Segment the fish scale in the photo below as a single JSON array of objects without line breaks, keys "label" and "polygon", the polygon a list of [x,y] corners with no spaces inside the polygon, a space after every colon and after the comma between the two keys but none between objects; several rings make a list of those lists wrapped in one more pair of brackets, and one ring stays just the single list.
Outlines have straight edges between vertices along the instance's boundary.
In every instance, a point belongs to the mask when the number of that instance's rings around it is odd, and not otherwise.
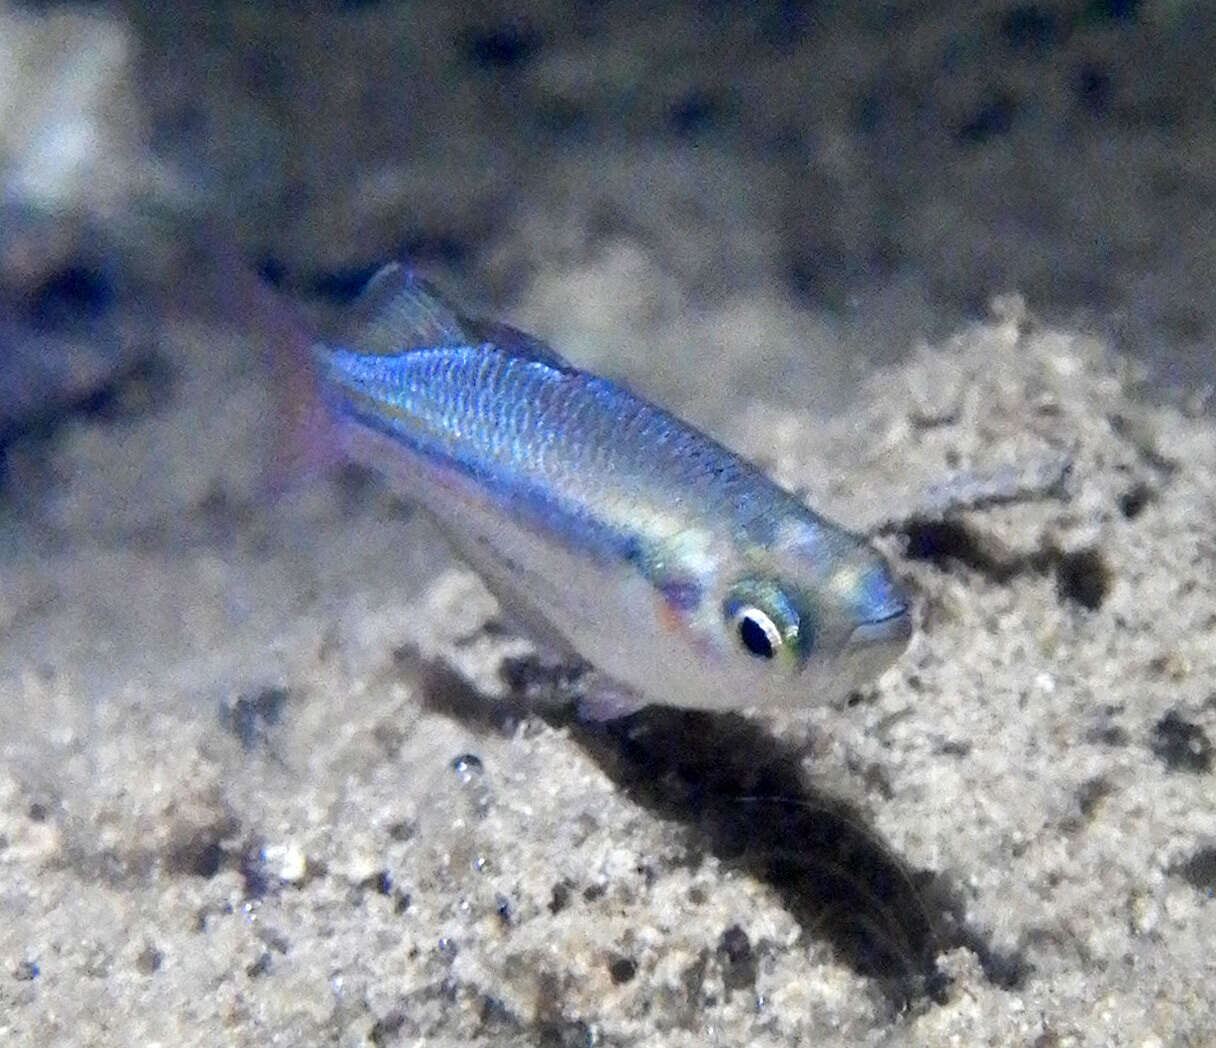
[{"label": "fish scale", "polygon": [[[366,398],[353,414],[370,425],[385,426],[429,453],[442,454],[478,474],[493,474],[507,486],[535,486],[549,479],[562,485],[551,494],[575,506],[602,502],[626,514],[644,509],[648,498],[660,506],[674,500],[707,513],[727,513],[742,528],[763,514],[756,503],[789,498],[730,452],[607,380],[592,375],[563,373],[539,362],[507,357],[494,346],[418,350],[395,357],[362,355],[348,350],[328,351],[326,372],[334,383]],[[605,473],[626,483],[614,488],[601,481]]]}]

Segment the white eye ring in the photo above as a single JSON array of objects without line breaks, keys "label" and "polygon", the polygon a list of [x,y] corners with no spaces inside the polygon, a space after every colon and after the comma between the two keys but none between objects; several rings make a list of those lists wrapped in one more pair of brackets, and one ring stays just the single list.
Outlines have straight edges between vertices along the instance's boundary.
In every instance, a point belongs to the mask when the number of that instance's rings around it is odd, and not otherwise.
[{"label": "white eye ring", "polygon": [[773,659],[784,643],[784,639],[773,620],[762,610],[754,606],[746,606],[739,609],[734,618],[734,624],[742,647],[754,658]]}]

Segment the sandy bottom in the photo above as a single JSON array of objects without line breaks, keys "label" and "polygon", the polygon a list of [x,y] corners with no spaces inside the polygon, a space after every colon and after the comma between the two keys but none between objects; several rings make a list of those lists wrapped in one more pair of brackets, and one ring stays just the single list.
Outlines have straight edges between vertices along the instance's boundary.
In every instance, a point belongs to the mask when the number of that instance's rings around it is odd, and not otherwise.
[{"label": "sandy bottom", "polygon": [[1015,311],[872,377],[848,417],[827,426],[757,400],[740,408],[731,438],[833,515],[876,531],[917,596],[918,635],[898,667],[846,705],[772,718],[648,711],[613,727],[588,729],[533,702],[561,688],[529,662],[530,645],[497,626],[494,603],[429,523],[353,475],[268,506],[256,496],[256,444],[265,406],[233,332],[181,324],[171,335],[178,370],[169,404],[125,417],[71,423],[37,458],[47,490],[3,519],[0,883],[3,1027],[21,1043],[436,1043],[675,1044],[910,1043],[1203,1044],[1215,1026],[1216,826],[1211,735],[1216,732],[1216,587],[1213,582],[1216,433],[1211,423],[1134,403],[1098,342],[1038,327]]}]

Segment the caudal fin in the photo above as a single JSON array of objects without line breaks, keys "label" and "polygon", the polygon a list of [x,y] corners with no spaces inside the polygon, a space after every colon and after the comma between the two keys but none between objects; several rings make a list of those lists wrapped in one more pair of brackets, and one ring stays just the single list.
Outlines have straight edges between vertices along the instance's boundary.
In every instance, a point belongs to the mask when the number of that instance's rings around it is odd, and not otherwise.
[{"label": "caudal fin", "polygon": [[332,411],[324,401],[311,327],[293,304],[260,281],[250,270],[243,268],[233,279],[239,283],[243,317],[269,387],[271,437],[267,440],[262,481],[266,495],[274,498],[330,471],[343,460]]},{"label": "caudal fin", "polygon": [[[309,478],[330,470],[342,461],[341,446],[333,414],[324,397],[323,364],[326,344],[317,342],[295,308],[247,272],[240,278],[245,281],[246,315],[264,347],[276,416],[276,435],[265,476],[270,495],[279,495]],[[394,355],[416,349],[469,343],[464,318],[425,281],[399,263],[390,263],[371,278],[352,308],[350,317],[335,341],[346,350],[369,355]]]}]

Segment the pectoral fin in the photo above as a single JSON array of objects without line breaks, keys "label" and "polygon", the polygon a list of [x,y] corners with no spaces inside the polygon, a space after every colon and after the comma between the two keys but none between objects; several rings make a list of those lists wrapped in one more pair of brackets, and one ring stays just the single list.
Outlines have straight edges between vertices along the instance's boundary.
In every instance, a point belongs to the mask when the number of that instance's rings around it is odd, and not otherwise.
[{"label": "pectoral fin", "polygon": [[580,680],[580,692],[575,701],[578,718],[584,722],[599,722],[619,719],[634,713],[651,704],[651,700],[647,699],[620,682],[593,669]]}]

